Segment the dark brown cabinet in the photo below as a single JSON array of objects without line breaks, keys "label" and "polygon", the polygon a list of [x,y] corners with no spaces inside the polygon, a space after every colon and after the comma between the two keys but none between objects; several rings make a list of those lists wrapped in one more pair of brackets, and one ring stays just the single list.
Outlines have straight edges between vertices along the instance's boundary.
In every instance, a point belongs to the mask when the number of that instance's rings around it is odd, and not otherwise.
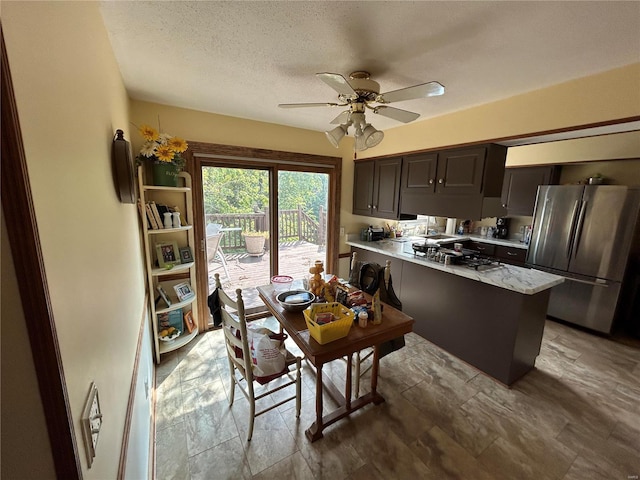
[{"label": "dark brown cabinet", "polygon": [[520,248],[474,241],[465,242],[465,247],[478,252],[483,255],[490,256],[495,258],[505,263],[520,266],[524,266],[526,257],[527,250]]},{"label": "dark brown cabinet", "polygon": [[402,161],[401,157],[390,158],[356,162],[354,166],[353,214],[371,216],[389,219],[397,219],[399,214],[399,198]]},{"label": "dark brown cabinet", "polygon": [[476,251],[483,255],[494,256],[495,254],[496,245],[482,242],[470,241],[466,248]]},{"label": "dark brown cabinet", "polygon": [[507,209],[509,215],[533,216],[538,186],[542,185],[557,184],[559,177],[559,167],[555,166],[549,166],[547,167],[529,167],[511,168],[505,169],[501,199],[503,207]]},{"label": "dark brown cabinet", "polygon": [[526,257],[527,250],[519,248],[496,245],[494,254],[496,258],[506,263],[519,266],[524,266]]},{"label": "dark brown cabinet", "polygon": [[436,185],[438,157],[437,153],[424,154],[409,156],[405,157],[402,172],[401,194],[406,193],[410,195],[427,195],[434,194]]},{"label": "dark brown cabinet", "polygon": [[400,209],[402,213],[432,215],[460,218],[481,218],[484,197],[500,197],[506,157],[506,147],[491,144],[480,146],[463,148],[405,156],[403,160],[400,200]]},{"label": "dark brown cabinet", "polygon": [[438,156],[438,161],[436,191],[437,193],[458,194],[478,194],[482,192],[485,163],[486,147],[481,147],[477,148],[471,148],[442,152]]}]

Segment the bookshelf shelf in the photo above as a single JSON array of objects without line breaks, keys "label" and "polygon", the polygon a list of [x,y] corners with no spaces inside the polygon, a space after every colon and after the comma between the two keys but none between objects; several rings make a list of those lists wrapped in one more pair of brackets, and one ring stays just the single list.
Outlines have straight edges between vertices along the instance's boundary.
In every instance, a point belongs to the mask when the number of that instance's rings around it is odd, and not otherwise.
[{"label": "bookshelf shelf", "polygon": [[[198,321],[197,294],[183,301],[178,301],[173,285],[189,281],[192,290],[196,292],[196,264],[191,260],[181,264],[180,248],[190,247],[192,260],[195,249],[193,221],[191,178],[187,172],[179,172],[179,181],[183,186],[171,187],[148,185],[144,183],[144,167],[138,167],[139,193],[139,208],[143,233],[147,279],[147,287],[149,292],[152,327],[156,363],[160,363],[161,355],[183,347],[198,335]],[[171,318],[171,325],[183,332],[176,339],[166,342],[159,339],[160,332],[167,327],[168,318]],[[181,227],[164,228],[163,215],[167,211],[180,211]],[[191,333],[176,313],[180,309],[180,317],[190,311],[197,327]],[[159,293],[159,285],[172,304],[168,306]],[[164,264],[172,265],[171,268],[164,268]],[[165,254],[165,245],[170,246]],[[157,258],[162,250],[162,259]]]}]

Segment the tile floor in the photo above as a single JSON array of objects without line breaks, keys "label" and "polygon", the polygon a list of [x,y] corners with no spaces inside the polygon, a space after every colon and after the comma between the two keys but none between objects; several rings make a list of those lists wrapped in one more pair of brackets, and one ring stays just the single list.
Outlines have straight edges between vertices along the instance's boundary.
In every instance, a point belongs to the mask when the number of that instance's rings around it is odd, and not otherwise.
[{"label": "tile floor", "polygon": [[[227,403],[229,385],[227,363],[220,330],[205,333],[185,348],[165,356],[157,370],[156,471],[158,480],[173,479],[372,479],[564,479],[637,479],[640,474],[640,349],[637,342],[626,345],[547,320],[542,348],[535,368],[509,390],[414,334],[407,335],[407,347],[382,359],[379,389],[386,399],[385,404],[365,408],[328,428],[322,440],[310,444],[303,433],[314,419],[314,377],[306,366],[303,373],[303,405],[300,419],[296,420],[293,401],[256,419],[252,442],[246,442],[248,401],[239,393],[232,408]],[[324,368],[336,383],[344,378],[345,363],[337,361]],[[325,408],[331,408],[331,399],[325,397]]]}]

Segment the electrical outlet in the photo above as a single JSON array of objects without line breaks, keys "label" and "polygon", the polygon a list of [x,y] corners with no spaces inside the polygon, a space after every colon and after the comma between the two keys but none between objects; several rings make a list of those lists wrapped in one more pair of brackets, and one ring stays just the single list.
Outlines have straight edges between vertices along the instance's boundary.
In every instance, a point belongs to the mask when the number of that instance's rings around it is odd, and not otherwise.
[{"label": "electrical outlet", "polygon": [[341,226],[339,231],[339,235],[342,236],[346,235],[345,234],[345,228],[342,226]]},{"label": "electrical outlet", "polygon": [[95,457],[99,434],[102,424],[102,415],[99,400],[97,386],[92,382],[86,404],[85,405],[82,417],[83,435],[85,443],[85,449],[87,453],[88,466],[90,468]]}]

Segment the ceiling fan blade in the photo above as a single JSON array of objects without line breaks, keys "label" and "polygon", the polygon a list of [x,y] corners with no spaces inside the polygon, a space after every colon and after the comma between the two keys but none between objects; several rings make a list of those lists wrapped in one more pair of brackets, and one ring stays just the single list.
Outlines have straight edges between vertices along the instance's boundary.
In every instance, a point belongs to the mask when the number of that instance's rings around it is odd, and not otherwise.
[{"label": "ceiling fan blade", "polygon": [[373,112],[381,115],[404,123],[408,123],[417,119],[420,115],[416,113],[392,107],[384,106],[378,106],[373,109]]},{"label": "ceiling fan blade", "polygon": [[351,111],[347,110],[340,114],[329,123],[333,124],[346,124],[349,120],[350,112]]},{"label": "ceiling fan blade", "polygon": [[339,94],[354,99],[358,97],[358,95],[347,81],[342,75],[334,73],[328,73],[317,73],[316,76],[332,88]]},{"label": "ceiling fan blade", "polygon": [[326,103],[305,103],[283,104],[279,104],[278,107],[283,108],[295,108],[316,107],[325,107],[346,106],[335,103],[330,103],[324,102]]},{"label": "ceiling fan blade", "polygon": [[380,94],[375,100],[381,103],[389,103],[413,99],[430,97],[431,96],[436,96],[444,94],[445,87],[436,81],[418,85]]}]

